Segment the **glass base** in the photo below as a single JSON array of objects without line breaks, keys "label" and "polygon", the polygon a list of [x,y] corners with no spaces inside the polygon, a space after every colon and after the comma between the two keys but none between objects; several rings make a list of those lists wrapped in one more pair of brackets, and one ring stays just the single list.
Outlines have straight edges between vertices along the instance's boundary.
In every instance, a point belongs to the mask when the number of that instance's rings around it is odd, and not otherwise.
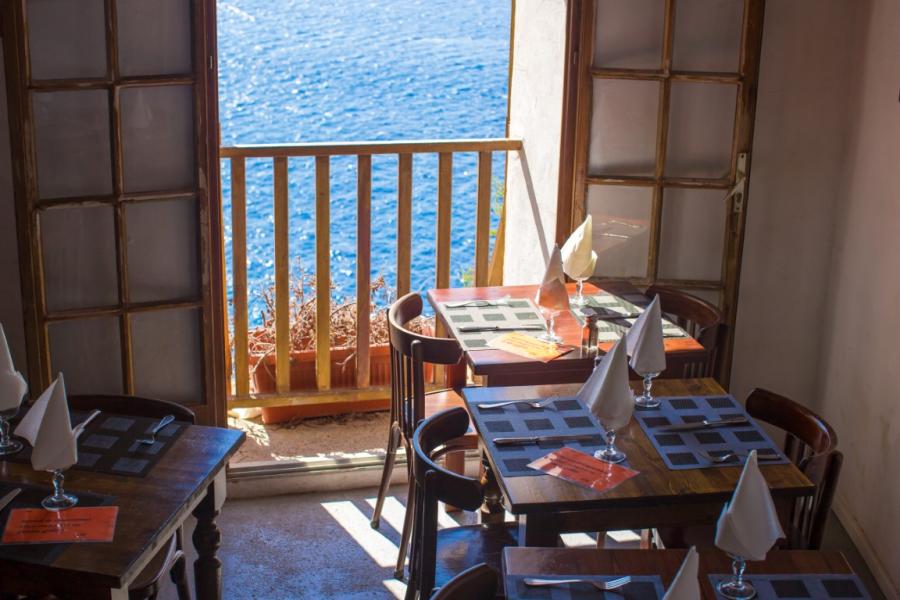
[{"label": "glass base", "polygon": [[564,339],[560,336],[555,334],[551,334],[550,332],[545,332],[537,336],[537,339],[543,341],[553,343],[561,343]]},{"label": "glass base", "polygon": [[46,509],[50,511],[62,511],[76,506],[78,502],[78,498],[73,495],[63,493],[59,495],[50,495],[42,500],[41,505]]},{"label": "glass base", "polygon": [[570,297],[570,304],[574,306],[582,307],[588,305],[588,298],[583,295],[578,295]]},{"label": "glass base", "polygon": [[661,403],[658,399],[648,395],[640,395],[635,397],[635,405],[641,408],[655,408],[659,407]]},{"label": "glass base", "polygon": [[613,448],[611,449],[597,450],[594,454],[594,458],[613,464],[621,462],[625,460],[626,456],[623,452]]},{"label": "glass base", "polygon": [[0,456],[10,455],[19,452],[23,448],[23,444],[19,441],[14,439],[10,439],[8,443],[0,445]]},{"label": "glass base", "polygon": [[734,580],[727,580],[719,583],[716,587],[717,591],[724,597],[730,600],[748,600],[756,597],[757,593],[751,584],[745,580],[742,584],[738,585]]}]

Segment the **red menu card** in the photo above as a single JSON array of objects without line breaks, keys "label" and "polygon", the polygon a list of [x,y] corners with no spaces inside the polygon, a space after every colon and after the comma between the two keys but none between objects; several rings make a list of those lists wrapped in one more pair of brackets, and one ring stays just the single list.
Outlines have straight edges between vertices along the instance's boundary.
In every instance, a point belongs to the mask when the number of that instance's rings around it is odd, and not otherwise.
[{"label": "red menu card", "polygon": [[530,463],[528,467],[543,471],[550,475],[599,491],[606,491],[639,474],[639,472],[625,467],[596,459],[591,455],[564,447],[559,450],[551,452],[544,456]]},{"label": "red menu card", "polygon": [[2,544],[57,543],[82,542],[109,542],[113,539],[118,510],[117,506],[103,506],[99,507],[76,507],[56,512],[46,510],[42,508],[23,508],[11,510],[2,539]]}]

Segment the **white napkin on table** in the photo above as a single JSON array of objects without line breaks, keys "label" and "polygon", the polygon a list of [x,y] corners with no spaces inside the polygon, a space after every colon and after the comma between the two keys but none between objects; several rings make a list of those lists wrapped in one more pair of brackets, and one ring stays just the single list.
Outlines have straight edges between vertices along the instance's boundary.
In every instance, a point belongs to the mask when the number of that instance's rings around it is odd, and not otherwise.
[{"label": "white napkin on table", "polygon": [[559,246],[555,244],[541,284],[536,296],[535,301],[538,306],[553,311],[566,311],[570,309],[568,293],[566,289],[561,256]]},{"label": "white napkin on table", "polygon": [[16,429],[15,434],[28,440],[32,446],[31,462],[34,469],[38,471],[44,471],[57,469],[64,470],[77,462],[76,436],[72,431],[63,376],[61,372],[55,381],[45,390],[22,420]]},{"label": "white napkin on table", "polygon": [[715,542],[716,546],[729,554],[748,560],[764,560],[768,551],[779,538],[785,537],[769,488],[758,467],[756,450],[750,453],[730,502],[726,504],[718,521]]},{"label": "white napkin on table", "polygon": [[634,407],[634,397],[629,384],[627,357],[624,339],[620,339],[594,369],[592,373],[579,392],[578,397],[608,430],[617,430],[627,425],[631,418]]},{"label": "white napkin on table", "polygon": [[15,370],[10,351],[2,325],[0,323],[0,411],[5,411],[14,409],[19,406],[27,390],[27,384],[21,374]]},{"label": "white napkin on table", "polygon": [[699,557],[695,546],[691,546],[680,568],[663,597],[663,600],[700,600],[701,596],[698,573],[699,571]]},{"label": "white napkin on table", "polygon": [[593,275],[598,255],[592,249],[592,218],[589,214],[585,220],[570,236],[564,244],[561,250],[564,272],[574,279],[585,279]]},{"label": "white napkin on table", "polygon": [[626,335],[628,353],[631,358],[630,364],[636,373],[643,375],[664,372],[666,365],[666,361],[661,312],[658,294],[650,304],[636,320]]}]

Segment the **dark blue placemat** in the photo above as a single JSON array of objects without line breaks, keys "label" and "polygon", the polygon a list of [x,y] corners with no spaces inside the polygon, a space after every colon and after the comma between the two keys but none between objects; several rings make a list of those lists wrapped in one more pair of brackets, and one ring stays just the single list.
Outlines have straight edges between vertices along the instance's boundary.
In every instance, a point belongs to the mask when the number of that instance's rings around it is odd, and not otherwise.
[{"label": "dark blue placemat", "polygon": [[[757,600],[791,600],[798,599],[821,600],[856,599],[870,600],[870,596],[857,576],[853,574],[793,574],[783,575],[753,574],[745,577],[757,591]],[[713,588],[722,580],[732,579],[730,574],[710,574],[709,578]],[[723,598],[717,591],[717,598]]]},{"label": "dark blue placemat", "polygon": [[[546,408],[532,408],[524,403],[495,408],[479,408],[477,404],[490,401],[487,393],[481,393],[477,387],[467,392],[470,403],[470,414],[476,422],[483,439],[503,476],[507,477],[544,475],[545,473],[526,467],[533,461],[565,446],[591,455],[597,450],[605,447],[604,434],[595,417],[574,397],[561,397],[555,400]],[[564,434],[596,434],[595,439],[581,442],[550,442],[517,446],[496,446],[492,440],[499,437],[510,437],[556,435]]]},{"label": "dark blue placemat", "polygon": [[[762,428],[747,414],[742,405],[730,396],[660,397],[661,407],[653,409],[636,409],[634,416],[668,467],[673,470],[679,470],[720,466],[724,467],[744,465],[746,454],[755,449],[760,458],[777,457],[777,460],[761,460],[759,465],[782,464],[790,462]],[[750,421],[745,425],[705,429],[688,432],[662,432],[658,430],[664,426],[701,421],[705,419],[715,420],[744,416]],[[703,451],[716,456],[736,451],[741,456],[724,463],[714,463],[702,456]]]},{"label": "dark blue placemat", "polygon": [[555,579],[583,579],[593,581],[606,581],[620,577],[622,575],[583,575],[563,576],[534,574],[536,575],[507,575],[505,580],[506,596],[509,600],[595,600],[606,598],[620,600],[658,600],[664,596],[665,590],[658,575],[632,576],[632,582],[613,591],[604,592],[587,583],[570,584],[548,587],[529,587],[524,584],[524,578]]}]

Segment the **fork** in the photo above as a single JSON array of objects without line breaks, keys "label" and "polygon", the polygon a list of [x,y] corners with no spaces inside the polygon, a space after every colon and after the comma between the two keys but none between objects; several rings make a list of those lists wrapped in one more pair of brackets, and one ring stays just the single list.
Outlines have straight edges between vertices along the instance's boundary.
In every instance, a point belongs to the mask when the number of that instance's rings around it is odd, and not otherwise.
[{"label": "fork", "polygon": [[156,443],[156,437],[159,432],[160,431],[175,420],[174,415],[165,415],[151,430],[149,436],[136,439],[139,443],[149,445]]},{"label": "fork", "polygon": [[[745,458],[749,455],[736,452],[730,452],[720,455],[714,455],[707,452],[698,452],[702,457],[711,462],[717,464],[728,462],[736,458]],[[757,455],[757,461],[775,461],[780,460],[781,457],[777,455],[762,455],[764,456]]]},{"label": "fork", "polygon": [[450,302],[444,304],[448,308],[474,307],[479,308],[497,306],[495,307],[506,306],[510,306],[510,301],[511,299],[508,295],[494,300],[480,299],[475,299],[466,301]]},{"label": "fork", "polygon": [[553,401],[557,400],[556,396],[539,401],[527,400],[516,400],[492,403],[481,403],[476,405],[478,408],[483,409],[497,408],[517,404],[525,404],[535,409],[539,409],[551,407]]},{"label": "fork", "polygon": [[527,578],[523,579],[526,586],[539,587],[566,585],[576,583],[587,583],[602,591],[609,591],[617,589],[629,584],[631,581],[631,576],[624,576],[619,578],[607,581],[599,581],[583,579],[547,579]]}]

